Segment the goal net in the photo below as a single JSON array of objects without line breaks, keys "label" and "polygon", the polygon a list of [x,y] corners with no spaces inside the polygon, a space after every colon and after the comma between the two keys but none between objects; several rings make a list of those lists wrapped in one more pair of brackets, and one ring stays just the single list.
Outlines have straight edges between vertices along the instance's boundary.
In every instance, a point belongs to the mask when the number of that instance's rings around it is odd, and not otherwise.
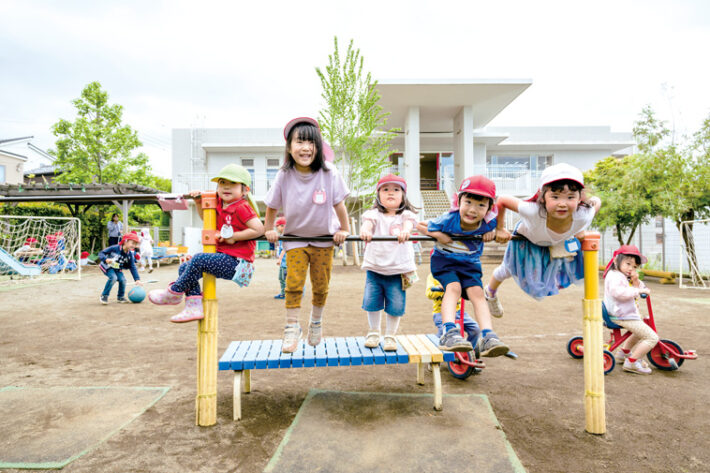
[{"label": "goal net", "polygon": [[55,279],[81,279],[81,224],[78,218],[12,216],[0,215],[0,285],[34,282]]},{"label": "goal net", "polygon": [[679,287],[684,288],[693,288],[710,289],[710,219],[705,219],[682,222],[680,226],[680,256]]}]

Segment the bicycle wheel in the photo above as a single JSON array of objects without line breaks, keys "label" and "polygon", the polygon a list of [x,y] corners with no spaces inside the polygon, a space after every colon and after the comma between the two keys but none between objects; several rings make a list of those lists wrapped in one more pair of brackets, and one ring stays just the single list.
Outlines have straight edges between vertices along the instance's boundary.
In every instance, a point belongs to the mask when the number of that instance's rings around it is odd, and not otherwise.
[{"label": "bicycle wheel", "polygon": [[[677,356],[667,349],[663,347],[658,343],[647,355],[649,362],[658,369],[668,371],[673,371],[678,369],[683,364],[684,359]],[[683,353],[683,351],[678,344],[670,340],[662,339],[661,342],[672,347],[677,353]]]},{"label": "bicycle wheel", "polygon": [[616,362],[613,352],[612,354],[608,349],[603,351],[604,374],[606,375],[610,373],[614,369]]},{"label": "bicycle wheel", "polygon": [[580,359],[583,358],[583,337],[577,336],[572,338],[568,341],[567,350],[570,356],[576,359]]},{"label": "bicycle wheel", "polygon": [[[457,357],[454,361],[448,362],[447,367],[452,376],[458,379],[466,379],[475,373],[475,368],[471,366],[461,363]],[[460,354],[464,360],[468,361],[472,361],[473,352],[465,352]]]}]

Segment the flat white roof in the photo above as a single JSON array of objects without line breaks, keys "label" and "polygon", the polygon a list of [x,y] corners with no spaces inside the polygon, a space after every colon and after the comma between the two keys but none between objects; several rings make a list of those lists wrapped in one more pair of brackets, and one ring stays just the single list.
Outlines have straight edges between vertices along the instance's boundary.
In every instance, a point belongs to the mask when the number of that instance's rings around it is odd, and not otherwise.
[{"label": "flat white roof", "polygon": [[387,125],[390,129],[395,127],[403,129],[407,112],[410,106],[418,106],[420,110],[420,132],[453,132],[453,119],[463,106],[473,106],[473,128],[483,128],[508,105],[533,83],[531,79],[453,79],[449,80],[385,80],[378,82],[376,87],[381,96],[379,103],[390,115]]}]

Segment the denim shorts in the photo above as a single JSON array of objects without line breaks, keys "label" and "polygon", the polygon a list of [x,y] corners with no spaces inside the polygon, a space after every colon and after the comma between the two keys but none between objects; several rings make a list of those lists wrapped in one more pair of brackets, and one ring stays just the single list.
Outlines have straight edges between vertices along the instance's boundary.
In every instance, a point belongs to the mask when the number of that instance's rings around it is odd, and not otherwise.
[{"label": "denim shorts", "polygon": [[466,289],[470,287],[482,287],[482,269],[480,261],[466,261],[456,260],[437,255],[436,251],[432,256],[430,263],[431,274],[445,289],[448,284],[456,282],[460,283],[462,290],[462,297],[468,300]]},{"label": "denim shorts", "polygon": [[393,316],[403,316],[405,312],[406,300],[406,293],[402,288],[401,274],[387,276],[379,274],[372,271],[367,272],[362,308],[366,311],[371,312],[379,311],[384,309],[387,314]]}]

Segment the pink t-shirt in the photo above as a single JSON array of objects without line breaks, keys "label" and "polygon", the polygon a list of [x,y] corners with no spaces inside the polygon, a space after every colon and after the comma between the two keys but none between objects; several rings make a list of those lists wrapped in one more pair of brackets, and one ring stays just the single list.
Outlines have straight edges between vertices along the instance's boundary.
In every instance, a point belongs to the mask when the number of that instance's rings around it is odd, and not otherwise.
[{"label": "pink t-shirt", "polygon": [[[264,201],[267,206],[275,210],[283,209],[283,213],[286,219],[284,234],[288,235],[306,237],[332,235],[340,229],[340,224],[333,207],[341,202],[350,194],[344,181],[333,164],[326,162],[327,172],[323,169],[313,173],[304,174],[293,168],[285,171],[279,169],[273,185],[266,195]],[[308,246],[329,247],[334,245],[332,241],[292,242],[284,242],[284,250]]]},{"label": "pink t-shirt", "polygon": [[636,299],[640,293],[639,289],[647,287],[640,280],[640,288],[636,288],[629,285],[629,282],[625,275],[619,271],[614,270],[610,270],[607,274],[605,278],[604,304],[610,316],[615,319],[624,320],[641,320],[640,314],[636,303]]},{"label": "pink t-shirt", "polygon": [[[413,247],[411,240],[401,244],[396,241],[372,241],[365,246],[362,269],[372,271],[387,276],[411,272],[416,270]],[[408,210],[404,210],[400,215],[388,216],[376,209],[369,209],[362,215],[362,222],[369,221],[373,223],[373,236],[397,236],[402,228],[405,221],[410,221],[413,229],[417,222],[415,214]]]}]

